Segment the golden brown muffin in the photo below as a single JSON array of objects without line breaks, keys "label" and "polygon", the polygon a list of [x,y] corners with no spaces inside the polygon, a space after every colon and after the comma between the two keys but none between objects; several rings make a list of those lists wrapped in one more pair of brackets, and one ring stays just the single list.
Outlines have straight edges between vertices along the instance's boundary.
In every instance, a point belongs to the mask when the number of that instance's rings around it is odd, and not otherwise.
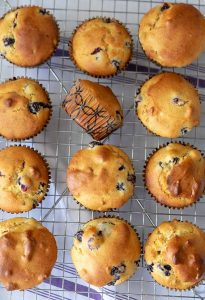
[{"label": "golden brown muffin", "polygon": [[40,154],[34,150],[30,148],[23,146],[11,146],[0,151],[0,209],[9,212],[14,213],[18,213],[31,210],[37,206],[41,203],[45,196],[47,192],[49,184],[49,173],[47,164]]},{"label": "golden brown muffin", "polygon": [[193,62],[201,53],[205,48],[205,18],[195,7],[190,4],[182,3],[164,3],[154,7],[144,15],[140,22],[139,31],[139,39],[143,49],[148,57],[162,66],[169,67],[183,67]]},{"label": "golden brown muffin", "polygon": [[80,277],[88,283],[100,287],[106,285],[117,285],[122,283],[132,276],[140,259],[141,247],[139,239],[135,231],[126,221],[114,217],[102,218],[104,217],[92,220],[86,223],[81,230],[76,233],[73,246],[71,250],[71,257]]},{"label": "golden brown muffin", "polygon": [[135,176],[134,170],[131,162],[127,154],[115,146],[111,145],[100,145],[95,143],[90,143],[90,147],[78,151],[70,160],[67,171],[67,182],[69,191],[77,201],[85,207],[92,210],[105,211],[111,209],[120,207],[127,202],[129,198],[133,195],[134,190]]},{"label": "golden brown muffin", "polygon": [[70,43],[70,55],[73,61],[78,68],[92,76],[101,77],[105,77],[117,74],[126,67],[132,55],[132,38],[125,26],[115,19],[99,17],[84,21],[81,25],[76,28]]},{"label": "golden brown muffin", "polygon": [[39,83],[34,80],[27,78],[21,78],[15,79],[0,84],[0,134],[8,139],[13,139],[17,140],[29,138],[34,136],[41,132],[47,123],[50,117],[51,113],[51,106],[49,98],[47,93],[44,89]]},{"label": "golden brown muffin", "polygon": [[58,26],[53,16],[48,11],[41,7],[35,6],[30,6],[26,7],[21,7],[10,11],[0,19],[0,52],[7,60],[16,65],[26,67],[32,67],[43,63],[50,58],[55,50],[56,50],[59,38],[59,31]]},{"label": "golden brown muffin", "polygon": [[122,109],[116,97],[110,88],[88,80],[77,80],[74,85],[70,90],[63,103],[63,107],[73,120],[83,128],[88,133],[96,140],[100,140],[104,138],[117,129],[122,126],[123,120],[123,114]]},{"label": "golden brown muffin", "polygon": [[57,256],[57,245],[54,236],[43,226],[33,218],[13,218],[0,223],[0,281],[9,291],[14,290],[23,290],[31,288],[41,283],[45,279],[50,276],[51,271],[55,263]]},{"label": "golden brown muffin", "polygon": [[153,133],[163,137],[174,138],[184,135],[194,127],[198,126],[200,122],[200,102],[198,93],[192,84],[188,82],[185,78],[178,74],[172,73],[162,73],[154,76],[143,84],[136,99],[137,103],[137,115],[145,127]]},{"label": "golden brown muffin", "polygon": [[183,290],[191,288],[198,284],[203,279],[205,270],[205,233],[192,223],[185,221],[185,222],[175,220],[161,223],[150,235],[145,245],[145,259],[152,276],[158,283],[166,287],[174,289]]},{"label": "golden brown muffin", "polygon": [[196,149],[189,145],[184,145],[176,143],[171,143],[166,146],[157,149],[147,160],[144,173],[146,187],[159,203],[163,204],[163,205],[175,208],[183,208],[196,202],[203,194],[205,186],[205,161],[199,150]]}]

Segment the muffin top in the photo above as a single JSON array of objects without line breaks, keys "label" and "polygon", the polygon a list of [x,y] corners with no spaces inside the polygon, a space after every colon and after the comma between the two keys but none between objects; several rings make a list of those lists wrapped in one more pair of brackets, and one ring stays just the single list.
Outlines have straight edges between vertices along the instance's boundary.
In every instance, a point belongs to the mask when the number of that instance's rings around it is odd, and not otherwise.
[{"label": "muffin top", "polygon": [[63,104],[64,109],[70,116],[73,119],[90,134],[96,140],[100,140],[106,137],[112,132],[117,129],[122,125],[123,119],[123,114],[122,109],[118,100],[110,88],[88,80],[77,80],[74,85],[69,91]]},{"label": "muffin top", "polygon": [[152,132],[162,137],[175,138],[183,135],[190,131],[194,127],[199,125],[200,119],[200,102],[198,93],[192,84],[188,82],[185,78],[178,74],[172,73],[162,73],[154,76],[143,84],[137,97],[137,113],[139,118],[144,125],[146,127]]},{"label": "muffin top", "polygon": [[49,173],[47,165],[43,158],[37,152],[30,148],[23,146],[11,146],[0,151],[0,209],[8,212],[17,213],[28,211],[35,207],[42,201],[45,196],[47,192],[49,179]]},{"label": "muffin top", "polygon": [[139,39],[143,49],[148,57],[163,66],[168,67],[180,67],[185,66],[193,62],[205,48],[205,18],[195,7],[189,4],[181,3],[164,3],[154,7],[144,15],[140,22],[139,31]]},{"label": "muffin top", "polygon": [[205,270],[205,233],[192,223],[173,220],[173,221],[161,223],[150,235],[145,245],[145,260],[148,265],[148,269],[155,280],[160,284],[166,287],[182,290],[190,288],[194,286],[202,280]]},{"label": "muffin top", "polygon": [[41,131],[48,121],[50,117],[51,111],[51,105],[47,94],[43,87],[37,82],[28,78],[20,78],[18,79],[14,79],[0,84],[0,134],[8,139],[13,139],[17,140],[24,139],[31,137],[37,134]]},{"label": "muffin top", "polygon": [[30,218],[13,218],[0,223],[0,246],[1,250],[0,259],[0,281],[9,291],[14,290],[24,290],[36,286],[49,276],[57,257],[57,248],[55,238],[47,229],[34,219]]},{"label": "muffin top", "polygon": [[191,146],[174,143],[171,143],[159,149],[152,155],[148,159],[145,169],[145,183],[151,194],[155,197],[157,201],[164,205],[171,207],[182,208],[196,202],[203,194],[205,186],[205,161],[199,150],[195,149]]},{"label": "muffin top", "polygon": [[0,53],[9,61],[17,65],[25,67],[30,67],[38,65],[46,61],[53,53],[57,46],[59,38],[59,33],[58,26],[53,16],[49,12],[42,8],[37,6],[30,6],[26,7],[21,7],[10,11],[0,19]]},{"label": "muffin top", "polygon": [[100,218],[92,220],[85,224],[81,230],[76,233],[74,240],[74,244],[71,250],[71,256],[74,264],[81,278],[87,282],[96,286],[113,285],[117,285],[122,283],[132,276],[136,268],[136,266],[140,258],[141,248],[139,239],[133,228],[125,221],[112,217]]},{"label": "muffin top", "polygon": [[92,210],[104,211],[115,208],[121,207],[132,196],[134,191],[135,175],[132,164],[127,154],[115,146],[111,145],[100,145],[92,142],[89,147],[78,151],[70,160],[67,171],[67,182],[69,191],[77,201],[85,207]]},{"label": "muffin top", "polygon": [[72,38],[70,46],[70,53],[76,65],[83,71],[89,73],[89,75],[98,76],[108,76],[113,75],[124,69],[131,58],[132,52],[132,39],[126,28],[121,23],[114,19],[98,17],[84,22],[76,29]]}]

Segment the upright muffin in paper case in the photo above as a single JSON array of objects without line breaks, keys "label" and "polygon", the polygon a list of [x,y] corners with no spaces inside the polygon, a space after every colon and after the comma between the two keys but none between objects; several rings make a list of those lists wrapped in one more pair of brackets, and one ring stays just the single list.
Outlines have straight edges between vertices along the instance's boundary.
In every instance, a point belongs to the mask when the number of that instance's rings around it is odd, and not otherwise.
[{"label": "upright muffin in paper case", "polygon": [[17,213],[28,211],[35,207],[39,205],[45,197],[48,190],[49,182],[49,173],[48,166],[46,162],[36,150],[23,146],[11,146],[0,151],[0,208],[6,212]]},{"label": "upright muffin in paper case", "polygon": [[92,210],[105,211],[111,209],[118,208],[125,204],[133,194],[134,190],[135,176],[134,169],[130,160],[126,153],[125,153],[120,149],[112,145],[100,145],[95,143],[90,143],[90,147],[78,151],[70,160],[67,171],[67,182],[69,191],[78,202],[85,207]]},{"label": "upright muffin in paper case", "polygon": [[171,3],[163,3],[154,7],[145,14],[140,21],[139,32],[139,38],[141,45],[147,56],[150,59],[165,67],[182,67],[192,63],[205,49],[205,17],[195,7],[190,4],[184,3]]},{"label": "upright muffin in paper case", "polygon": [[118,285],[129,279],[135,271],[140,258],[141,248],[139,238],[134,230],[126,221],[113,217],[104,217],[92,220],[86,223],[81,230],[76,233],[74,240],[74,244],[71,250],[71,257],[80,277],[88,283],[97,286],[101,287],[105,285]]},{"label": "upright muffin in paper case", "polygon": [[0,256],[0,281],[9,291],[14,290],[25,290],[36,286],[49,276],[57,258],[57,245],[54,236],[43,226],[33,218],[13,218],[0,223],[0,247],[1,251]]},{"label": "upright muffin in paper case", "polygon": [[53,16],[44,8],[37,6],[27,6],[14,9],[6,13],[0,20],[0,52],[7,60],[16,65],[24,67],[33,67],[43,63],[50,58],[55,50],[56,50],[59,39],[59,32],[58,25]]},{"label": "upright muffin in paper case", "polygon": [[145,166],[144,174],[146,187],[159,203],[174,208],[183,208],[196,202],[203,195],[205,187],[205,161],[200,151],[189,145],[176,143],[171,143],[166,146],[161,147],[154,152],[148,159]]},{"label": "upright muffin in paper case", "polygon": [[124,25],[117,20],[111,18],[97,17],[89,20],[86,20],[79,26],[74,31],[70,44],[70,57],[78,68],[91,76],[100,77],[106,77],[114,75],[121,71],[126,67],[130,60],[132,55],[132,37]]},{"label": "upright muffin in paper case", "polygon": [[195,225],[186,221],[184,222],[176,220],[161,223],[149,236],[145,246],[145,253],[144,257],[152,276],[157,282],[165,287],[180,290],[189,289],[197,285],[200,281],[204,279],[205,269],[205,233]]},{"label": "upright muffin in paper case", "polygon": [[0,135],[4,136],[5,138],[15,140],[26,139],[34,136],[41,132],[48,122],[51,114],[52,107],[47,93],[41,85],[37,81],[27,78],[18,78],[16,79],[12,79],[0,84]]},{"label": "upright muffin in paper case", "polygon": [[122,109],[116,97],[110,88],[88,80],[77,80],[73,86],[68,93],[63,103],[63,107],[73,120],[83,128],[88,133],[96,140],[100,140],[104,138],[117,129],[122,126],[123,120],[123,114]]},{"label": "upright muffin in paper case", "polygon": [[175,138],[183,135],[192,130],[192,128],[198,126],[200,122],[200,103],[199,96],[193,85],[182,76],[178,74],[164,72],[166,73],[161,73],[154,76],[143,84],[136,99],[137,103],[136,102],[137,107],[136,112],[139,118],[145,127],[152,132],[162,137]]}]

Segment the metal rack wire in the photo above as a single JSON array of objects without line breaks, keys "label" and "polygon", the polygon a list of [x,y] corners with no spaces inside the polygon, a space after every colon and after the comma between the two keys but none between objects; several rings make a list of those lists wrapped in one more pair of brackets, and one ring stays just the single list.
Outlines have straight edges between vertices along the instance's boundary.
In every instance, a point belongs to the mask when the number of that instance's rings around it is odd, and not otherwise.
[{"label": "metal rack wire", "polygon": [[[4,59],[0,58],[0,81],[16,76],[28,76],[38,80],[47,88],[53,103],[54,112],[51,121],[45,131],[36,137],[23,143],[31,146],[43,153],[48,161],[52,172],[52,183],[48,196],[38,208],[22,215],[35,218],[40,221],[54,234],[58,244],[58,257],[57,262],[50,278],[36,288],[22,292],[8,292],[1,286],[0,291],[0,299],[31,300],[41,300],[45,298],[54,300],[103,299],[129,300],[170,299],[205,299],[205,286],[202,284],[194,290],[183,292],[172,291],[161,287],[151,278],[144,265],[143,255],[137,272],[129,281],[118,287],[107,287],[100,289],[92,287],[80,280],[72,264],[69,253],[74,233],[87,221],[99,215],[99,213],[88,212],[73,201],[66,188],[66,170],[68,161],[75,152],[89,143],[91,139],[75,122],[70,119],[61,108],[61,104],[65,96],[66,92],[77,78],[87,78],[92,79],[77,70],[69,59],[67,46],[68,40],[75,26],[85,19],[100,15],[114,17],[126,23],[134,38],[135,45],[133,59],[126,71],[111,79],[102,79],[98,81],[111,87],[113,91],[121,102],[126,117],[123,127],[111,135],[106,142],[120,147],[132,158],[136,171],[136,183],[135,194],[126,205],[112,213],[126,219],[135,226],[140,235],[143,245],[149,232],[162,221],[176,218],[193,222],[205,229],[204,217],[205,213],[205,198],[193,206],[182,210],[176,210],[165,208],[155,203],[146,192],[143,185],[142,176],[143,165],[148,154],[155,148],[168,140],[154,136],[146,131],[136,117],[133,104],[133,99],[140,84],[152,74],[158,73],[161,69],[146,58],[137,41],[137,30],[140,19],[145,12],[153,6],[164,1],[102,0],[13,0],[0,0],[0,14],[5,13],[9,8],[27,4],[33,4],[40,5],[48,9],[57,17],[61,30],[61,38],[59,47],[55,55],[48,63],[33,69],[18,68],[9,63]],[[176,70],[189,78],[199,90],[201,96],[202,114],[201,125],[182,139],[205,151],[205,55],[202,55],[197,62],[185,68]],[[205,2],[201,0],[189,0],[185,2],[193,4],[205,15]],[[0,149],[13,143],[0,138]],[[0,220],[4,220],[14,216],[0,211]]]}]

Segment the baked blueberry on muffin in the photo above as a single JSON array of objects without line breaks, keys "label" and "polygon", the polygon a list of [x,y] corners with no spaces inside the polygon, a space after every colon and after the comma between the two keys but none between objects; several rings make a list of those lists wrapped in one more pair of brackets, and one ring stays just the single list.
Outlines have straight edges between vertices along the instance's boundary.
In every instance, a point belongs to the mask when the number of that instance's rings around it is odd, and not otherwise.
[{"label": "baked blueberry on muffin", "polygon": [[163,3],[154,7],[145,14],[141,20],[139,28],[139,39],[142,47],[148,57],[162,66],[169,67],[182,67],[192,63],[201,53],[205,48],[205,17],[195,7],[190,4],[184,3]]},{"label": "baked blueberry on muffin", "polygon": [[12,139],[17,140],[29,138],[34,136],[41,132],[49,120],[51,113],[51,104],[47,93],[44,89],[39,83],[34,80],[27,78],[21,78],[17,79],[10,80],[0,84],[0,134],[8,139]]},{"label": "baked blueberry on muffin", "polygon": [[136,106],[137,104],[136,112],[143,125],[150,131],[162,137],[175,138],[183,135],[192,130],[192,128],[198,126],[200,122],[200,103],[199,96],[193,85],[182,76],[178,74],[165,72],[154,76],[143,84],[139,91],[139,94],[136,99]]},{"label": "baked blueberry on muffin", "polygon": [[92,210],[105,211],[111,209],[118,208],[125,204],[132,195],[134,191],[135,177],[134,169],[130,160],[126,153],[125,153],[120,149],[112,145],[100,145],[94,142],[90,144],[90,147],[78,151],[70,160],[67,171],[67,182],[69,191],[78,202],[85,207]]},{"label": "baked blueberry on muffin", "polygon": [[165,287],[180,290],[190,289],[195,286],[204,278],[205,266],[205,233],[192,223],[185,221],[185,222],[174,220],[173,221],[161,223],[150,235],[145,245],[145,254],[144,256],[150,272],[152,276],[157,282]]},{"label": "baked blueberry on muffin", "polygon": [[70,55],[73,61],[78,68],[92,76],[101,77],[105,77],[117,74],[126,67],[132,55],[132,39],[128,31],[123,24],[114,19],[102,17],[97,17],[92,19],[84,21],[81,25],[76,28],[70,43]]},{"label": "baked blueberry on muffin", "polygon": [[50,58],[55,50],[56,50],[59,38],[59,31],[58,26],[53,16],[44,8],[36,6],[28,6],[26,7],[21,7],[10,11],[0,19],[0,52],[7,60],[16,65],[26,67],[32,67],[43,63]]},{"label": "baked blueberry on muffin", "polygon": [[57,258],[57,245],[54,236],[43,226],[33,218],[13,218],[0,223],[0,246],[1,250],[0,261],[0,281],[9,291],[14,290],[23,290],[31,288],[39,284],[49,276]]},{"label": "baked blueberry on muffin", "polygon": [[199,150],[196,149],[189,145],[185,145],[177,143],[171,143],[166,146],[157,149],[148,159],[145,166],[144,174],[146,187],[159,203],[174,208],[183,208],[196,202],[203,194],[205,186],[205,161]]},{"label": "baked blueberry on muffin", "polygon": [[28,211],[38,206],[40,202],[44,199],[48,189],[49,181],[49,173],[47,164],[41,156],[34,150],[30,148],[23,146],[11,146],[0,151],[0,208],[6,212],[17,213]]},{"label": "baked blueberry on muffin", "polygon": [[116,97],[110,88],[88,80],[77,80],[74,85],[70,90],[63,103],[63,107],[73,120],[74,120],[88,133],[96,140],[100,140],[104,138],[117,129],[122,126],[123,118],[123,114],[122,109]]},{"label": "baked blueberry on muffin", "polygon": [[140,258],[141,248],[139,239],[134,229],[125,221],[114,217],[102,218],[104,217],[92,220],[86,223],[81,230],[77,232],[74,238],[74,244],[71,250],[71,257],[80,277],[88,283],[100,287],[106,285],[119,285],[131,277],[135,271]]}]

